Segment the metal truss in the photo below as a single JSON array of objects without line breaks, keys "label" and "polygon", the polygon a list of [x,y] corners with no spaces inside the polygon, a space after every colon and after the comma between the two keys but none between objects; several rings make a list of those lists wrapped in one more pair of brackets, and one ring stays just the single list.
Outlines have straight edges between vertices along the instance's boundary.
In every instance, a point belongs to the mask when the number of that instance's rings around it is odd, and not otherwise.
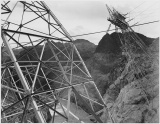
[{"label": "metal truss", "polygon": [[141,39],[134,31],[129,24],[125,19],[126,19],[125,15],[124,15],[120,13],[116,10],[114,8],[110,9],[107,4],[106,7],[107,7],[110,17],[109,15],[108,21],[109,21],[114,25],[117,33],[119,28],[122,34],[124,36],[120,38],[122,46],[126,47],[124,48],[126,52],[128,52],[131,56],[131,54],[136,52],[136,49],[141,49],[144,53],[150,57],[152,56],[150,55],[149,50],[148,52],[146,48],[147,48],[147,47],[143,41]]},{"label": "metal truss", "polygon": [[[125,68],[126,68],[127,71],[129,67],[131,71],[137,73],[137,72],[141,73],[141,76],[146,76],[143,73],[143,71],[146,69],[139,64],[138,63],[141,59],[141,57],[145,56],[145,58],[150,59],[150,61],[154,60],[151,54],[151,53],[147,48],[146,44],[142,40],[134,31],[129,24],[125,19],[126,19],[125,15],[121,14],[113,8],[112,11],[106,4],[110,17],[109,15],[108,21],[109,21],[115,26],[115,30],[117,33],[119,38],[122,45],[122,54],[125,55],[128,60],[126,61],[128,61]],[[144,89],[146,89],[142,85],[138,79],[137,81],[139,82],[139,86],[142,90],[147,103],[149,109],[152,109],[149,106],[149,100],[147,96],[147,94]],[[119,29],[122,34],[121,37],[118,33],[118,31]],[[138,76],[136,76],[140,79],[142,77]],[[140,51],[142,56],[139,55]],[[130,71],[128,71],[126,72],[128,73]],[[136,80],[135,78],[134,80]],[[109,27],[110,29],[110,26]]]},{"label": "metal truss", "polygon": [[8,6],[8,5],[10,1],[5,2],[4,0],[2,4],[1,2],[1,14],[4,14],[11,13],[11,11],[9,7]]},{"label": "metal truss", "polygon": [[102,122],[98,114],[104,109],[108,109],[105,105],[102,97],[76,47],[72,38],[60,22],[44,2],[36,1],[27,2],[23,1],[18,1],[11,11],[7,7],[8,2],[2,5],[2,9],[6,10],[11,13],[4,20],[2,14],[2,24],[1,35],[3,42],[1,48],[2,48],[1,85],[2,85],[1,92],[1,122],[12,123],[17,122],[24,123],[33,123],[37,122],[41,123],[52,122],[60,123],[65,122],[91,122],[90,119],[95,119],[96,122]]}]

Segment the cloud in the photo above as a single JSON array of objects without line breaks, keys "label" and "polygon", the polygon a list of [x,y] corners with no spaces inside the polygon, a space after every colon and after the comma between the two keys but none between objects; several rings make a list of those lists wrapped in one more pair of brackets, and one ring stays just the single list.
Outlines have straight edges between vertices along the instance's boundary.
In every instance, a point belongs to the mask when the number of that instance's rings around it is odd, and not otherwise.
[{"label": "cloud", "polygon": [[79,34],[82,34],[84,32],[85,28],[83,26],[79,25],[75,27],[69,31],[72,36]]}]

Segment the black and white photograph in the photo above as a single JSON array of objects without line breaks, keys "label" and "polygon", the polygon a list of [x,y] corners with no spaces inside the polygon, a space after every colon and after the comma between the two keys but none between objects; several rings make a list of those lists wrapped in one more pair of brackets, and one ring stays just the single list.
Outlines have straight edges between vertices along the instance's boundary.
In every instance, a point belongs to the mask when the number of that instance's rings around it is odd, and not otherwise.
[{"label": "black and white photograph", "polygon": [[160,25],[160,0],[56,0],[32,1],[28,0],[24,1],[10,0],[12,1],[2,0],[1,5],[1,74],[1,123],[159,123],[159,47]]}]

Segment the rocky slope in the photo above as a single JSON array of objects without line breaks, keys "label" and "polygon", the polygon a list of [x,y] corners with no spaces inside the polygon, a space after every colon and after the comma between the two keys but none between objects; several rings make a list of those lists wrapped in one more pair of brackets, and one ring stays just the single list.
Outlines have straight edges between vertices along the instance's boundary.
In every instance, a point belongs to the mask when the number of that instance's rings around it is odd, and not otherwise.
[{"label": "rocky slope", "polygon": [[[154,58],[155,59],[149,60],[149,58],[145,64],[147,73],[141,75],[140,74],[138,79],[135,79],[134,74],[135,76],[135,72],[133,73],[132,71],[128,71],[126,77],[125,77],[121,80],[115,80],[114,83],[119,82],[119,85],[117,85],[113,88],[107,89],[105,95],[103,96],[106,103],[109,107],[109,110],[112,115],[113,120],[118,123],[122,122],[127,123],[136,122],[140,123],[143,122],[147,122],[158,123],[159,121],[158,115],[159,111],[158,100],[159,102],[158,96],[159,98],[159,91],[158,84],[159,86],[158,75],[158,63],[157,59],[158,53],[158,49],[155,49],[155,43],[158,47],[158,42],[153,42],[149,49],[152,51],[152,56],[153,54]],[[106,123],[107,122],[108,122],[107,118],[104,113],[102,117]],[[126,85],[122,82],[126,82],[126,80],[128,81]]]},{"label": "rocky slope", "polygon": [[[118,52],[122,52],[121,51],[120,47],[122,46],[121,43],[120,38],[122,38],[122,34],[121,33],[117,33],[115,32],[111,34],[105,34],[100,41],[95,51],[97,53],[113,53],[117,54]],[[150,38],[143,35],[139,33],[135,33],[143,40],[141,41],[145,41],[143,42],[148,46],[151,44],[154,39],[155,38]]]},{"label": "rocky slope", "polygon": [[[158,77],[158,58],[159,48],[158,44],[159,42],[159,38],[155,39],[145,37],[144,35],[138,34],[139,36],[144,42],[148,47],[148,51],[151,51],[152,56],[150,58],[144,54],[141,53],[137,55],[137,58],[133,61],[128,62],[125,56],[121,54],[120,44],[120,40],[117,39],[117,33],[110,34],[112,35],[107,34],[103,37],[97,47],[93,57],[86,62],[89,69],[104,99],[107,106],[108,106],[109,112],[114,122],[119,123],[132,123],[130,122],[137,123],[145,122],[151,123],[149,122],[155,123],[159,122],[158,114],[159,110],[158,101],[159,93],[158,84],[159,86]],[[108,112],[104,111],[101,118],[104,122],[112,122],[109,118]]]},{"label": "rocky slope", "polygon": [[90,58],[93,54],[96,48],[96,45],[92,43],[87,40],[82,39],[78,39],[74,41],[74,43],[78,50],[80,54],[84,61]]}]

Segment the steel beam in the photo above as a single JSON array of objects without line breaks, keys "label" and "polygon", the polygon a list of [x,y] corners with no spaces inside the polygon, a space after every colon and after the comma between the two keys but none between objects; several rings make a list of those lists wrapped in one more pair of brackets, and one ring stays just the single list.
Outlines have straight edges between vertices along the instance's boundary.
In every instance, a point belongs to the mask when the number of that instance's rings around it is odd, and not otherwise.
[{"label": "steel beam", "polygon": [[7,29],[2,29],[2,31],[11,32],[12,33],[16,33],[24,35],[28,35],[38,37],[44,38],[57,40],[62,41],[70,42],[70,41],[59,38],[57,38],[46,36],[39,35],[35,34],[29,33],[18,31],[11,30]]},{"label": "steel beam", "polygon": [[[51,50],[59,66],[66,81],[68,83],[71,85],[71,83],[68,78],[65,72],[63,67],[60,62],[58,57],[54,51],[53,46],[52,48],[52,44],[48,39],[48,43]],[[67,113],[68,119],[69,117],[70,105],[70,101],[71,91],[72,91],[70,87],[68,90],[68,97],[67,110],[66,115]],[[72,75],[71,74],[71,76],[72,76]]]},{"label": "steel beam", "polygon": [[[57,18],[45,3],[46,2],[42,2],[41,0],[41,2],[44,7],[44,9],[45,7],[48,12],[49,10],[49,12],[52,17],[60,27],[63,32],[65,33],[67,38],[70,39],[70,40],[72,43],[74,41],[67,31],[60,22]],[[80,55],[76,47],[75,48],[75,44],[74,46],[73,43],[72,44],[74,49],[75,49],[77,54],[81,61],[88,75],[88,77],[92,77],[91,76],[88,70],[83,61],[83,60]],[[89,109],[91,109],[90,111],[92,111],[93,113],[92,112],[93,116],[98,120],[96,121],[102,122],[97,116],[94,112],[93,112],[91,108],[89,106]],[[75,94],[78,94],[77,96],[81,98],[79,99],[82,99],[84,101],[82,97],[80,96],[74,87],[72,87],[72,91],[74,89]],[[102,98],[101,94],[99,92],[99,94],[101,97],[99,98]],[[97,87],[96,90],[98,90]],[[92,82],[94,83],[93,80]],[[95,84],[94,86],[96,86]],[[103,102],[103,99],[102,100]]]},{"label": "steel beam", "polygon": [[[29,94],[30,92],[30,90],[25,78],[19,65],[14,54],[12,49],[9,44],[4,32],[2,28],[2,30],[1,35],[4,43],[9,54],[11,59],[14,63],[14,66],[18,75],[18,77],[19,77],[24,89],[25,89],[25,92]],[[36,113],[37,118],[40,124],[41,123],[45,123],[45,122],[40,112],[41,111],[38,111],[37,103],[34,101],[34,99],[31,100],[32,106],[33,108],[35,113]]]},{"label": "steel beam", "polygon": [[54,109],[50,106],[41,100],[34,96],[35,100],[36,99],[43,104],[55,112],[63,117],[63,118],[67,119],[67,117],[66,117],[62,114]]},{"label": "steel beam", "polygon": [[22,93],[22,94],[24,93],[20,91],[13,88],[11,88],[2,84],[1,83],[1,87],[4,88],[11,90],[18,93]]},{"label": "steel beam", "polygon": [[[39,61],[37,67],[37,68],[33,82],[32,87],[32,94],[34,91],[34,89],[37,78],[38,72],[39,72],[41,63]],[[41,52],[40,58],[38,59],[42,60],[43,55],[45,46],[46,44],[46,42],[45,42]],[[38,56],[37,55],[37,57],[38,57]]]},{"label": "steel beam", "polygon": [[60,22],[57,18],[49,8],[45,3],[46,2],[42,1],[41,2],[44,7],[50,14],[55,21],[60,27],[64,33],[65,33],[67,38],[70,39],[71,42],[74,40],[72,39],[67,31]]},{"label": "steel beam", "polygon": [[75,94],[84,104],[90,112],[95,118],[99,123],[102,123],[101,119],[97,116],[95,112],[92,110],[88,104],[80,95],[75,89],[73,86],[72,89]]}]

